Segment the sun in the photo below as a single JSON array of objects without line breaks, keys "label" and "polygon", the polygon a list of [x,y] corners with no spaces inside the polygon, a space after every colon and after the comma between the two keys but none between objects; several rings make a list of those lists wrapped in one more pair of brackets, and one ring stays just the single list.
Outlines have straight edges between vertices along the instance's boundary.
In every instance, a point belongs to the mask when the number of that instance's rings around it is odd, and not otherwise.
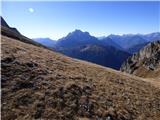
[{"label": "sun", "polygon": [[34,11],[34,9],[32,8],[30,8],[28,9],[30,13],[33,13]]}]

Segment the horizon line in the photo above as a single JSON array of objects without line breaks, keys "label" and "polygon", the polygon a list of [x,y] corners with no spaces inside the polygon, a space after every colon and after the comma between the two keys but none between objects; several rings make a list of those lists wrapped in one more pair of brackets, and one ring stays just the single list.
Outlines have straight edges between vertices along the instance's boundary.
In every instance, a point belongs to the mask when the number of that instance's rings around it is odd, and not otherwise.
[{"label": "horizon line", "polygon": [[[90,34],[91,33],[87,31],[83,31],[79,29],[77,30],[79,30],[83,32],[88,32],[91,36],[98,38],[99,37],[107,37],[111,35],[123,36],[128,35],[146,35],[154,33],[160,33],[159,31],[157,31],[146,33],[127,33],[117,34],[113,33],[106,35],[97,36],[92,34]],[[68,32],[68,34],[57,39],[56,39],[52,37],[46,37],[48,36],[44,37],[33,37],[29,39],[40,39],[38,38],[45,39],[50,39],[56,41],[57,41],[62,38],[65,37],[70,33],[71,33],[73,32],[78,29],[75,29],[74,31],[70,32]],[[27,36],[26,35],[26,37],[27,37]]]}]

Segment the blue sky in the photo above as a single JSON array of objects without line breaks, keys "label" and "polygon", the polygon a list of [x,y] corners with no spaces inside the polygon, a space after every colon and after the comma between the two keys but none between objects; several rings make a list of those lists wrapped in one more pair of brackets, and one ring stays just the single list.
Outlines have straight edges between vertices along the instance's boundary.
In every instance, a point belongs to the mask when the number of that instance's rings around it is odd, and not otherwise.
[{"label": "blue sky", "polygon": [[46,37],[53,39],[58,39],[66,35],[70,32],[76,29],[80,29],[83,31],[88,31],[91,35],[98,36],[106,36],[110,34],[131,34],[142,33],[142,34],[160,31],[160,2],[144,2],[146,1],[140,2],[136,1],[132,2],[127,1],[123,2],[97,2],[61,2],[48,2],[43,1],[35,2],[32,1],[28,2],[7,2],[2,1],[2,15],[9,25],[15,27],[24,35],[31,38]]}]

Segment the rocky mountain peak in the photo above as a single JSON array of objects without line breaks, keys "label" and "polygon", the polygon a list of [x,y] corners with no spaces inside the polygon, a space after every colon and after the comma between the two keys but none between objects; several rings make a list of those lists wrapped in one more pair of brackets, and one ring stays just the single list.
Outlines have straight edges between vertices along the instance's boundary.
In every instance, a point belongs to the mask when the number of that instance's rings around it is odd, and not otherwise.
[{"label": "rocky mountain peak", "polygon": [[[74,31],[69,33],[66,37],[69,38],[80,39],[88,38],[92,36],[88,33],[90,32],[84,32],[78,29],[77,29]],[[87,39],[85,39],[85,40],[86,40]]]}]

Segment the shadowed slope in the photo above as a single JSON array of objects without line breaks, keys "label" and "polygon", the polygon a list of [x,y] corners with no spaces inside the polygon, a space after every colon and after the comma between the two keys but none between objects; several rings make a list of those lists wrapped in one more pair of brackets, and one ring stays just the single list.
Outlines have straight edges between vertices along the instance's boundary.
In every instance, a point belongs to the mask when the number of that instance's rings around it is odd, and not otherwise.
[{"label": "shadowed slope", "polygon": [[47,48],[47,47],[41,44],[36,42],[31,39],[28,38],[24,36],[15,28],[10,27],[2,17],[0,17],[1,21],[0,28],[1,29],[1,33],[2,35],[17,39],[17,40],[27,43],[42,47]]}]

